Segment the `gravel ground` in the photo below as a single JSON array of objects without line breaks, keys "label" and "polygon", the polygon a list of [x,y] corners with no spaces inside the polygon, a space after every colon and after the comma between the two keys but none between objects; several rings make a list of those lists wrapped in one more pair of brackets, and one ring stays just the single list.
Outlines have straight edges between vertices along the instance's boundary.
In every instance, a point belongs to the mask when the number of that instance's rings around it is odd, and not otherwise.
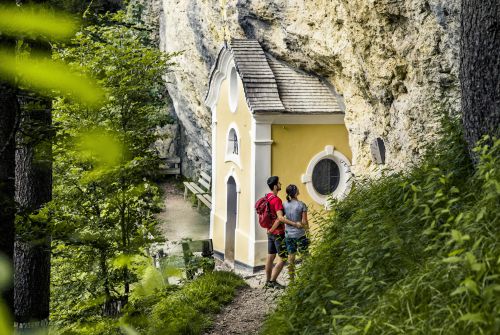
[{"label": "gravel ground", "polygon": [[[222,309],[220,313],[215,316],[214,323],[211,329],[210,328],[204,335],[258,334],[265,318],[276,306],[276,304],[283,290],[279,289],[264,289],[263,287],[265,280],[265,275],[262,271],[256,274],[240,273],[249,285],[239,290],[233,301]],[[286,270],[285,268],[278,279],[280,283],[286,283],[287,279],[285,274]],[[230,270],[227,265],[219,263],[216,267],[221,270]]]}]

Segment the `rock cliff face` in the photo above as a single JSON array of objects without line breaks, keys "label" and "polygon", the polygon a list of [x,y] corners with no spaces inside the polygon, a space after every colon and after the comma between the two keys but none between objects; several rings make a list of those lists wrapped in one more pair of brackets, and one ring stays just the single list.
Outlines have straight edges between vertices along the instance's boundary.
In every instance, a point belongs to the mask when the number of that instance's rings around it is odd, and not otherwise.
[{"label": "rock cliff face", "polygon": [[331,83],[344,98],[346,109],[345,123],[349,131],[349,139],[353,154],[353,172],[360,177],[377,175],[382,167],[373,163],[369,145],[377,136],[384,140],[387,152],[385,168],[397,171],[420,159],[426,144],[435,140],[442,115],[459,113],[458,50],[460,4],[458,0],[240,0],[163,0],[161,18],[160,37],[162,49],[169,51],[185,50],[178,58],[178,68],[168,76],[170,93],[176,113],[182,126],[182,144],[184,174],[191,176],[201,169],[208,169],[210,164],[210,144],[211,122],[210,112],[203,103],[208,83],[209,72],[225,36],[254,38],[259,40],[265,49],[276,57],[302,69],[322,76]]}]

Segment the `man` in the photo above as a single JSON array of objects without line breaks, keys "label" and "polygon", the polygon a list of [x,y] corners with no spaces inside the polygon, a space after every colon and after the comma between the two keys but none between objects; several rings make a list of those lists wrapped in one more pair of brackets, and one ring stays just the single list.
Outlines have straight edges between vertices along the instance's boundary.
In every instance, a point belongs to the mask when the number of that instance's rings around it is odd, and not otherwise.
[{"label": "man", "polygon": [[[281,199],[278,197],[278,193],[281,189],[281,184],[278,176],[273,176],[267,179],[267,184],[272,192],[266,194],[270,207],[271,213],[278,217],[272,227],[268,229],[267,233],[268,237],[268,251],[267,260],[265,268],[266,276],[266,282],[265,287],[276,288],[282,288],[285,287],[276,281],[285,264],[287,258],[287,254],[285,242],[285,223],[298,228],[302,227],[300,223],[291,221],[284,217],[283,206]],[[278,261],[273,269],[273,264],[276,257],[278,253]]]}]

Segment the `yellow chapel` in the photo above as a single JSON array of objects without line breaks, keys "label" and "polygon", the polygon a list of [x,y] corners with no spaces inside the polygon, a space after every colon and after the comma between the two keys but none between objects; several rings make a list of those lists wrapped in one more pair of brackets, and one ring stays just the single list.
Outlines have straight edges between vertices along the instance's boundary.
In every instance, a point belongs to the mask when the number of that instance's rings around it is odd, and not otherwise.
[{"label": "yellow chapel", "polygon": [[279,176],[283,189],[279,195],[285,202],[285,189],[288,184],[297,184],[301,193],[299,197],[311,209],[325,206],[329,196],[340,198],[346,195],[351,188],[350,171],[351,152],[348,141],[348,134],[344,122],[344,103],[333,87],[319,77],[296,69],[266,53],[257,40],[236,39],[222,47],[210,74],[208,93],[205,102],[212,112],[212,204],[210,216],[210,234],[216,256],[238,268],[255,271],[265,264],[267,249],[266,230],[260,227],[254,208],[255,201],[269,192],[266,182],[267,178],[273,175]]}]

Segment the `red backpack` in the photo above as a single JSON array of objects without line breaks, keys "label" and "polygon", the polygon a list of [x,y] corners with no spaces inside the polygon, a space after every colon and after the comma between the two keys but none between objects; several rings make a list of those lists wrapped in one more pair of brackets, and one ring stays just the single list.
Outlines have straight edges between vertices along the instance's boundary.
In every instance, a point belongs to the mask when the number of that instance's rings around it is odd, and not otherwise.
[{"label": "red backpack", "polygon": [[277,217],[277,215],[271,211],[270,201],[277,196],[273,194],[267,198],[267,196],[262,197],[256,202],[255,206],[256,212],[259,218],[259,222],[260,226],[266,229],[271,228],[273,224]]}]

